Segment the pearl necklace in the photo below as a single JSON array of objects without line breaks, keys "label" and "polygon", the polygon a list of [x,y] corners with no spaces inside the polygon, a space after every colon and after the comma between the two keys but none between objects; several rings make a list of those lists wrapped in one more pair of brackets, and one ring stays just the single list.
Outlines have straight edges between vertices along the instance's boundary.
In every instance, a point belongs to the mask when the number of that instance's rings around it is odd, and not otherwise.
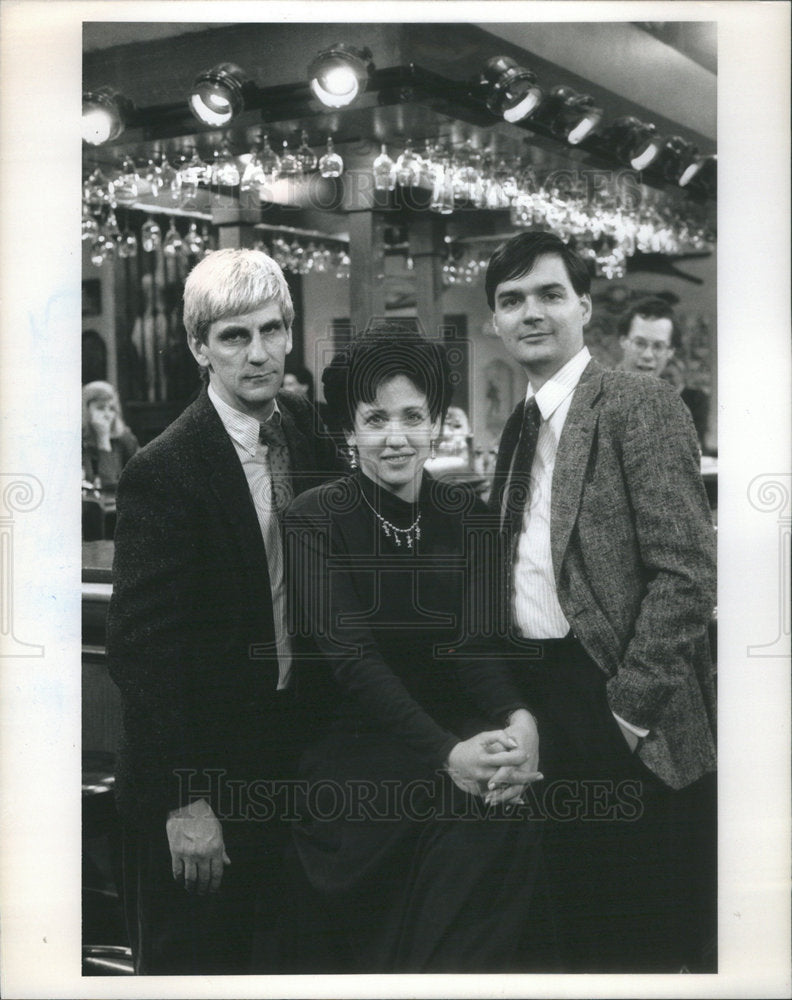
[{"label": "pearl necklace", "polygon": [[394,541],[397,547],[401,547],[403,537],[408,549],[412,549],[415,541],[421,539],[421,532],[420,528],[421,514],[420,509],[416,520],[407,528],[399,528],[384,518],[371,504],[361,488],[361,495],[366,504],[378,520],[385,537]]}]

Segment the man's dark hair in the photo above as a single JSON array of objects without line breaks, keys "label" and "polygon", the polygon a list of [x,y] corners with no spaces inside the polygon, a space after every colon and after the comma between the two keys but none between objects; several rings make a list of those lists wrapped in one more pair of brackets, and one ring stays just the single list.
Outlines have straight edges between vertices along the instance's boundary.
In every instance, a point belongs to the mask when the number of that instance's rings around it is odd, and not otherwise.
[{"label": "man's dark hair", "polygon": [[494,311],[496,287],[503,282],[521,277],[532,270],[538,258],[548,255],[555,255],[561,258],[574,291],[579,296],[590,293],[591,279],[587,264],[580,255],[553,233],[540,231],[527,231],[514,236],[496,250],[489,262],[485,279],[485,291],[490,309]]},{"label": "man's dark hair", "polygon": [[380,385],[399,375],[406,377],[426,396],[432,421],[442,417],[446,412],[453,389],[447,357],[443,346],[395,324],[368,330],[333,357],[322,376],[325,397],[330,413],[332,424],[344,430],[352,430],[357,407],[360,402],[373,403]]},{"label": "man's dark hair", "polygon": [[672,331],[670,345],[676,351],[682,347],[681,334],[677,326],[673,309],[669,302],[659,297],[654,297],[641,300],[630,307],[620,318],[618,324],[618,333],[620,337],[628,337],[633,320],[637,316],[646,319],[670,319],[672,323]]}]

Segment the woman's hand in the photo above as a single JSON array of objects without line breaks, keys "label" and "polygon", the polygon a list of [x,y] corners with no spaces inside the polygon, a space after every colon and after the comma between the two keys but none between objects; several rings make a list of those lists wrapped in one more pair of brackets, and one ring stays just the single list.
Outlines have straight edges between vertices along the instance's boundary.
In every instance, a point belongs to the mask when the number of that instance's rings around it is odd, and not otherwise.
[{"label": "woman's hand", "polygon": [[458,787],[469,794],[482,796],[490,782],[499,771],[520,767],[526,763],[527,757],[525,750],[521,747],[517,737],[507,730],[498,730],[479,734],[455,745],[448,757],[446,768],[451,778]]},{"label": "woman's hand", "polygon": [[[485,799],[488,804],[496,804],[521,801],[522,795],[527,785],[544,777],[539,770],[539,734],[534,717],[524,709],[513,712],[503,733],[525,754],[524,763],[517,765],[501,765],[488,782],[488,789]],[[506,749],[506,743],[499,746],[491,742],[490,749],[494,752]]]},{"label": "woman's hand", "polygon": [[89,417],[90,423],[96,435],[98,448],[105,451],[111,451],[111,430],[113,422],[115,418],[114,414],[108,410],[93,406],[89,410]]}]

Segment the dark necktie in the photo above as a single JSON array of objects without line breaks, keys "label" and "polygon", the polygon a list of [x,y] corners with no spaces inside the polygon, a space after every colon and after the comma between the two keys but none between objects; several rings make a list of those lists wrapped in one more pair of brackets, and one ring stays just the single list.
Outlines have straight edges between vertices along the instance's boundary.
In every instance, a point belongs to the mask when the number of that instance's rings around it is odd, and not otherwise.
[{"label": "dark necktie", "polygon": [[531,469],[535,455],[541,417],[535,397],[531,397],[526,405],[520,435],[510,473],[504,492],[502,512],[502,523],[510,529],[513,538],[521,531],[523,512],[529,497]]},{"label": "dark necktie", "polygon": [[260,425],[260,431],[259,438],[261,443],[266,445],[268,449],[268,457],[272,488],[273,507],[280,516],[293,498],[293,490],[291,482],[290,460],[289,453],[282,427],[270,421]]}]

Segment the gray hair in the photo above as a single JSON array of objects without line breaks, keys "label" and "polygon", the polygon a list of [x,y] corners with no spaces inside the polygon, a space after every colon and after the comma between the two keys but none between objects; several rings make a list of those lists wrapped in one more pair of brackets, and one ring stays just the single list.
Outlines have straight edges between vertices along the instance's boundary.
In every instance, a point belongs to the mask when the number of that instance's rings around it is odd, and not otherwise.
[{"label": "gray hair", "polygon": [[250,249],[224,249],[211,252],[197,264],[186,279],[184,291],[184,325],[188,335],[204,344],[211,324],[225,317],[253,312],[267,302],[274,301],[279,305],[285,325],[290,328],[294,318],[294,309],[289,288],[281,269],[273,259],[261,251]]}]

